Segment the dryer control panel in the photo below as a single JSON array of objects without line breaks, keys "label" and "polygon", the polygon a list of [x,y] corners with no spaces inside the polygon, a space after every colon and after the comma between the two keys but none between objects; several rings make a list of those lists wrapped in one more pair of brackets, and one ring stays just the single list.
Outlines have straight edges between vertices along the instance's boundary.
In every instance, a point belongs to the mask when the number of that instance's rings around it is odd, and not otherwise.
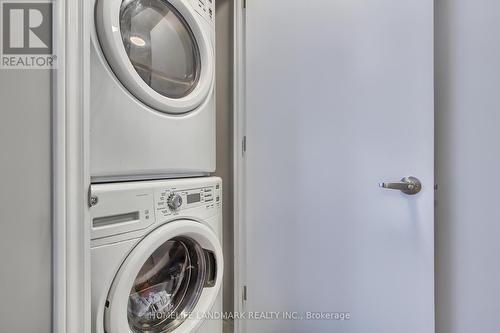
[{"label": "dryer control panel", "polygon": [[161,188],[155,191],[155,207],[157,219],[168,218],[177,215],[181,213],[185,215],[187,210],[197,209],[210,210],[216,208],[221,208],[221,185],[219,183],[214,185],[194,188],[185,189],[174,187]]},{"label": "dryer control panel", "polygon": [[210,22],[214,23],[215,19],[215,0],[191,0],[193,6],[196,11],[202,16]]}]

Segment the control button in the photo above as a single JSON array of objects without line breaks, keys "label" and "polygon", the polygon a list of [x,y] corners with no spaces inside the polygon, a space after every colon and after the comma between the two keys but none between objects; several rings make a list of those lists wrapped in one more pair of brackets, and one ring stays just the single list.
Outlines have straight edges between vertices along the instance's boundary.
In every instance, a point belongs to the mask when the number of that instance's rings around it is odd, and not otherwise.
[{"label": "control button", "polygon": [[167,203],[170,209],[174,210],[174,211],[180,208],[183,202],[182,197],[178,194],[172,193],[169,197],[167,201]]}]

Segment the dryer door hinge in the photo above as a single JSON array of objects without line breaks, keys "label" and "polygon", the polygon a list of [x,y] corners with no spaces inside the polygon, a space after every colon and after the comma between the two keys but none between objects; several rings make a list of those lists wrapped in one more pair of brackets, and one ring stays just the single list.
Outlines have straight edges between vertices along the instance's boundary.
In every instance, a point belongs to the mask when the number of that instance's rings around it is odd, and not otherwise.
[{"label": "dryer door hinge", "polygon": [[244,0],[242,1],[243,5],[243,9],[246,9],[247,7],[247,0]]},{"label": "dryer door hinge", "polygon": [[246,136],[243,136],[242,141],[242,152],[244,155],[247,149],[247,141]]}]

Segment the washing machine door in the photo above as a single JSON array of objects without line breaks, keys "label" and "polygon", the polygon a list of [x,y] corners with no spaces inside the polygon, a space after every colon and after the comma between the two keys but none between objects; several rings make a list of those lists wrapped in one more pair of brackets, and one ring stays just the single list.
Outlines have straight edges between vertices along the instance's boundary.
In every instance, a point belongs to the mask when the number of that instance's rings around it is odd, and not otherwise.
[{"label": "washing machine door", "polygon": [[104,317],[105,330],[109,333],[142,332],[190,332],[198,327],[207,316],[217,297],[222,282],[223,262],[222,252],[219,240],[210,228],[199,222],[187,220],[180,220],[166,224],[145,237],[131,252],[123,263],[114,280],[107,299]]},{"label": "washing machine door", "polygon": [[98,39],[106,59],[119,81],[138,99],[152,108],[166,113],[179,114],[194,110],[205,100],[213,88],[214,78],[214,53],[209,30],[206,24],[187,0],[97,0],[95,15]]}]

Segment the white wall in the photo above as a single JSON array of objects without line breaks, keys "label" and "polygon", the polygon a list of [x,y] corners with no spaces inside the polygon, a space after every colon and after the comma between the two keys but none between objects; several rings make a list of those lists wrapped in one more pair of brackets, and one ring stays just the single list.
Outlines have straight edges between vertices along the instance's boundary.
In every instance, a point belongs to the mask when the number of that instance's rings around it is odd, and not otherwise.
[{"label": "white wall", "polygon": [[50,70],[8,70],[0,69],[0,170],[1,174],[0,193],[0,284],[2,292],[2,301],[0,307],[0,332],[28,332],[47,333],[51,332],[51,272],[52,268],[51,251],[51,100],[51,87]]},{"label": "white wall", "polygon": [[500,198],[498,173],[500,169],[500,0],[436,0],[436,87],[437,180],[439,187],[437,193],[436,230],[437,258],[436,262],[437,284],[437,333],[500,332]]}]

